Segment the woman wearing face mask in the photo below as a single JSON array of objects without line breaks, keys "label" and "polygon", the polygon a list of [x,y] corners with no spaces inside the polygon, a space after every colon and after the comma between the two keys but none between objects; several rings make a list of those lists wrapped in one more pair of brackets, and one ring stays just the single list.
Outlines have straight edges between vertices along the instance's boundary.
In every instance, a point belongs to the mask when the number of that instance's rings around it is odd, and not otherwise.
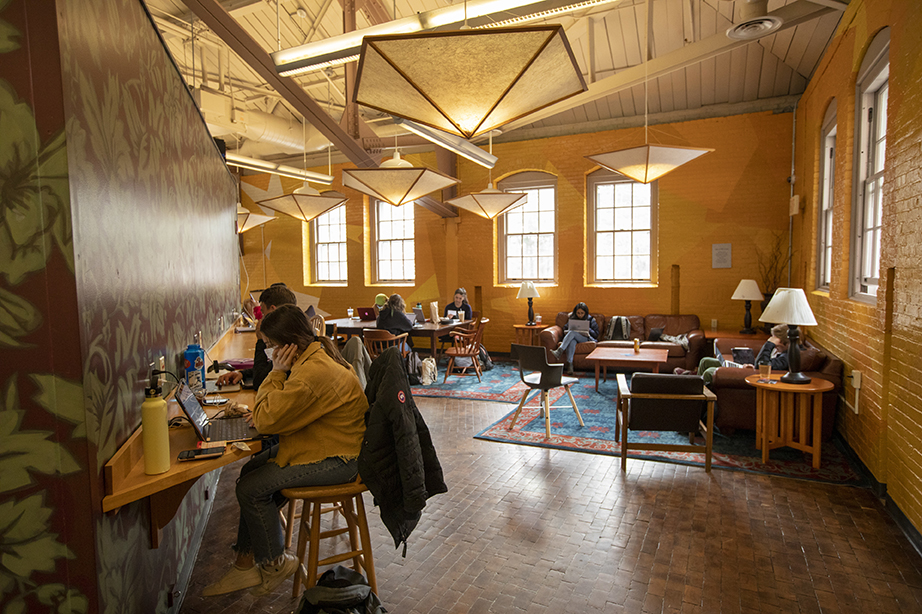
[{"label": "woman wearing face mask", "polygon": [[557,349],[552,351],[553,355],[559,360],[563,355],[565,358],[565,369],[567,374],[573,375],[573,367],[572,363],[575,354],[576,344],[589,341],[596,341],[599,336],[599,331],[598,324],[595,320],[589,313],[589,307],[583,302],[577,303],[569,317],[572,320],[589,320],[589,330],[582,332],[567,330],[568,325],[564,328],[565,333],[563,339]]},{"label": "woman wearing face mask", "polygon": [[364,416],[368,403],[357,378],[329,338],[315,336],[303,312],[295,305],[282,305],[263,318],[261,331],[272,354],[272,369],[257,394],[251,422],[262,432],[279,434],[279,442],[256,455],[243,467],[236,488],[240,511],[234,566],[222,579],[206,588],[202,594],[209,596],[255,587],[253,594],[269,594],[298,568],[298,558],[286,552],[278,511],[286,501],[280,494],[281,489],[347,483],[357,476],[357,461],[365,429]]}]

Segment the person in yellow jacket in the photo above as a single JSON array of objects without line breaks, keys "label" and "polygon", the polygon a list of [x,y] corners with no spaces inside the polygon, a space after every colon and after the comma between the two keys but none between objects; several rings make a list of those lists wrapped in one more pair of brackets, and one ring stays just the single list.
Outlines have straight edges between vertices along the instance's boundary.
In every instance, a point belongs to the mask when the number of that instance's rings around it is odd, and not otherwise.
[{"label": "person in yellow jacket", "polygon": [[368,405],[365,394],[352,368],[342,357],[330,339],[315,336],[303,312],[295,305],[282,305],[265,316],[260,329],[271,351],[272,369],[257,393],[251,421],[262,434],[279,434],[279,443],[253,457],[241,470],[236,489],[240,509],[235,564],[222,579],[206,587],[202,595],[216,595],[253,587],[253,594],[269,594],[299,567],[298,559],[285,551],[284,538],[278,511],[287,501],[279,492],[285,488],[338,484],[353,481],[357,474],[357,461],[365,431],[364,418]]}]

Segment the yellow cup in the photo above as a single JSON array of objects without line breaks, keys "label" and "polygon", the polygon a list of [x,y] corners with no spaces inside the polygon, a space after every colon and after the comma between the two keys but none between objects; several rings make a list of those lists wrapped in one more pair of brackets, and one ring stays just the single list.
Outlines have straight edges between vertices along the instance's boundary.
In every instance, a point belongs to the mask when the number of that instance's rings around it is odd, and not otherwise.
[{"label": "yellow cup", "polygon": [[760,379],[770,379],[771,373],[771,364],[760,364],[759,369]]},{"label": "yellow cup", "polygon": [[640,341],[637,337],[634,340],[634,351],[635,353],[639,353],[640,349]]}]

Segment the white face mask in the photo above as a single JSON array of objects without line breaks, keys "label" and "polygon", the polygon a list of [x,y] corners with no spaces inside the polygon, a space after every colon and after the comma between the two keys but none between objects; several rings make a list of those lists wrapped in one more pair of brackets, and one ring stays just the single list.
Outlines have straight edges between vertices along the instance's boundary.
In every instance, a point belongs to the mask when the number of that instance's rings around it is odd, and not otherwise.
[{"label": "white face mask", "polygon": [[267,358],[271,361],[273,357],[274,348],[266,348],[264,351]]}]

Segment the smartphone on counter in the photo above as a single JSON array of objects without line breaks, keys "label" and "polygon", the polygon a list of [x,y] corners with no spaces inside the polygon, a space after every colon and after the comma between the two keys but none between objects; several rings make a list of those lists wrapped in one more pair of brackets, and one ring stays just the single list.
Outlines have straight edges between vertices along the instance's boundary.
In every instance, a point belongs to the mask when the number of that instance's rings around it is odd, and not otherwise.
[{"label": "smartphone on counter", "polygon": [[182,461],[206,459],[219,457],[223,455],[225,450],[224,446],[189,450],[185,450],[179,453],[178,460]]}]

